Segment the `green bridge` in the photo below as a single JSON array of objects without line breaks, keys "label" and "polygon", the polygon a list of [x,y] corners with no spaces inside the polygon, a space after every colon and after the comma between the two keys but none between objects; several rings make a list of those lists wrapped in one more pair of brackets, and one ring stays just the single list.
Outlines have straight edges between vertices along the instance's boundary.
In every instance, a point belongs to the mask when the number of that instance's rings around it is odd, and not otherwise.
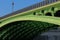
[{"label": "green bridge", "polygon": [[42,33],[49,30],[53,29],[57,27],[60,27],[60,1],[56,1],[58,2],[54,2],[50,4],[48,4],[44,6],[32,9],[33,10],[29,10],[21,13],[17,13],[16,15],[13,15],[3,18],[0,19],[0,39],[3,40],[18,40],[16,39],[21,40],[31,40],[40,33]]}]

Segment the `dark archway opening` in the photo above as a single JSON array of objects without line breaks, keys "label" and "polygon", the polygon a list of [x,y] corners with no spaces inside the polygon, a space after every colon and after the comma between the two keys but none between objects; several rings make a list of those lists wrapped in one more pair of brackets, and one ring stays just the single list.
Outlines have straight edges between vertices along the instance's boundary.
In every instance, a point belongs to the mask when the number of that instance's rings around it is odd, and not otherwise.
[{"label": "dark archway opening", "polygon": [[36,15],[36,12],[34,12],[33,15]]},{"label": "dark archway opening", "polygon": [[60,10],[56,11],[57,12],[53,15],[56,17],[60,17]]},{"label": "dark archway opening", "polygon": [[54,8],[56,7],[52,7],[51,10],[54,11]]},{"label": "dark archway opening", "polygon": [[48,16],[52,16],[53,15],[49,12],[44,15]]},{"label": "dark archway opening", "polygon": [[40,11],[43,13],[44,13],[44,10]]}]

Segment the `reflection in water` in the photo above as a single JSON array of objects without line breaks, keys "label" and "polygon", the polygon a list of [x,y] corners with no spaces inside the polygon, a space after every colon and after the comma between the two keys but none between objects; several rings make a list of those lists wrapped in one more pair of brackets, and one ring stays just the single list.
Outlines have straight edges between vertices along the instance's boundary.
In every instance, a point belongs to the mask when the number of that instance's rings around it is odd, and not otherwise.
[{"label": "reflection in water", "polygon": [[58,29],[49,30],[48,32],[42,33],[40,36],[40,34],[32,40],[60,40],[60,28],[56,28]]}]

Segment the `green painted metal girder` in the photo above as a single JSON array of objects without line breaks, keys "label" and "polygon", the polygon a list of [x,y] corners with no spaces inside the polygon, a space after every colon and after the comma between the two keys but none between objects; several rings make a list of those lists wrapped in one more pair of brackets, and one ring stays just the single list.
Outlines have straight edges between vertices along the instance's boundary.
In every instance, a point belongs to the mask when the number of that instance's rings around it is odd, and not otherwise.
[{"label": "green painted metal girder", "polygon": [[[50,23],[60,25],[60,18],[58,17],[45,16],[34,15],[31,13],[36,12],[43,9],[44,10],[48,10],[50,7],[54,7],[53,6],[57,8],[56,10],[59,10],[60,8],[59,3],[60,5],[60,1],[59,1],[55,3],[54,3],[44,6],[38,8],[32,9],[32,10],[21,13],[15,14],[17,15],[10,16],[6,18],[0,20],[1,24],[0,22],[0,27],[1,27],[11,22],[17,21],[28,20],[40,21]],[[47,11],[47,12],[48,12],[49,11]],[[47,9],[47,8],[48,8],[48,9]]]},{"label": "green painted metal girder", "polygon": [[50,23],[58,25],[60,25],[60,18],[58,17],[45,16],[41,16],[33,15],[28,15],[26,16],[21,16],[23,17],[18,16],[11,18],[10,18],[6,20],[2,21],[2,23],[0,23],[0,27],[2,27],[2,26],[12,22],[17,21],[27,20],[40,21]]},{"label": "green painted metal girder", "polygon": [[60,10],[60,1],[47,5],[40,7],[27,11],[25,12],[15,14],[17,15],[10,16],[6,18],[0,20],[3,20],[14,17],[19,15],[22,16],[26,16],[26,14],[31,15],[29,14],[37,11],[44,10],[48,10],[48,11],[45,12],[47,12],[50,10],[47,9],[50,9],[52,7],[56,7],[55,10]]}]

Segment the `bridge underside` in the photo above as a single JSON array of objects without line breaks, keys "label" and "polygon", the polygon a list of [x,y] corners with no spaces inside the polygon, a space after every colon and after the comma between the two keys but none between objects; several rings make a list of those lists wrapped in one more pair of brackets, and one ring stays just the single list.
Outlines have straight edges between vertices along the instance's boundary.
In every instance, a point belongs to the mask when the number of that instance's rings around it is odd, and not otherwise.
[{"label": "bridge underside", "polygon": [[[55,28],[60,27],[60,21],[59,23],[60,19],[60,18],[56,17],[45,16],[41,16],[33,15],[35,16],[31,15],[29,15],[22,17],[22,18],[18,16],[14,18],[6,20],[3,20],[5,21],[1,23],[0,34],[0,40],[23,40],[21,39],[26,40],[31,40],[35,38],[37,36],[39,35],[37,34],[40,34],[52,29],[57,29]],[[14,19],[14,20],[13,21],[13,19]],[[46,20],[47,20],[47,21],[46,22]]]},{"label": "bridge underside", "polygon": [[25,21],[19,21],[13,22],[3,26],[2,28],[1,26],[0,33],[0,40],[23,40],[21,39],[26,40],[30,40],[35,39],[33,38],[37,36],[37,35],[49,30],[53,29],[57,29],[55,28],[60,26],[58,25],[52,24],[44,22],[36,21],[27,20]]}]

